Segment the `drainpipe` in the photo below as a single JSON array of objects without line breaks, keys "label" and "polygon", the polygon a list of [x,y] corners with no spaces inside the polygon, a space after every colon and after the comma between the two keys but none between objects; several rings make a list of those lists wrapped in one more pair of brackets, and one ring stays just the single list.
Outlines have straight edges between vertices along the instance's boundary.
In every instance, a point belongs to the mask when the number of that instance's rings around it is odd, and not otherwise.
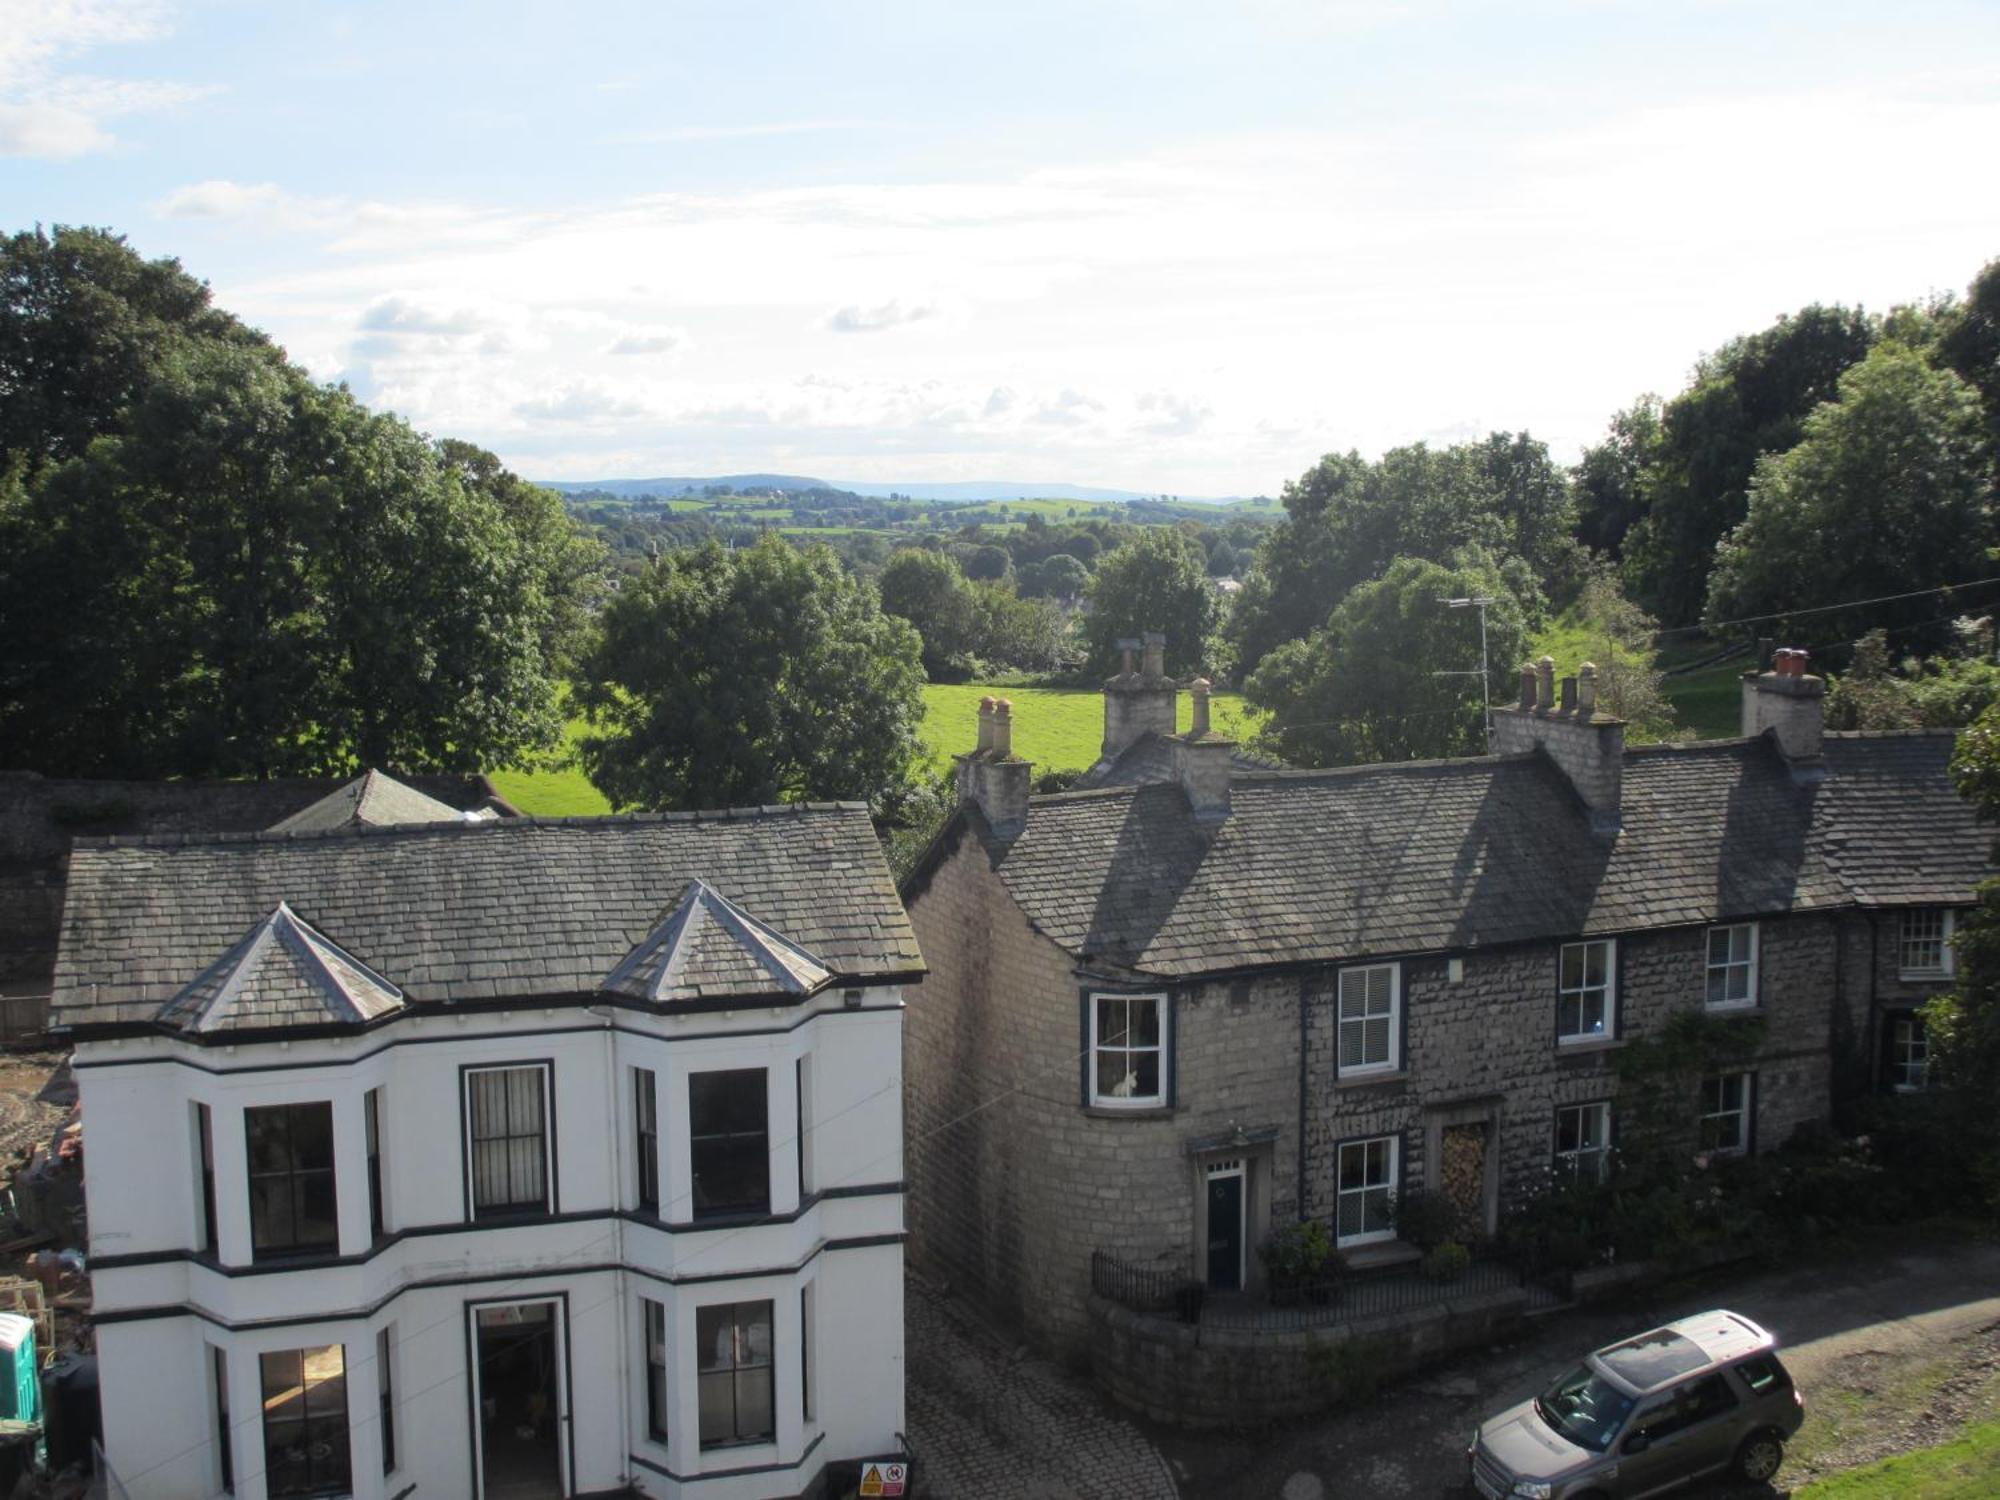
[{"label": "drainpipe", "polygon": [[1306,1149],[1308,1067],[1307,1057],[1309,977],[1303,973],[1299,980],[1299,1007],[1298,1122],[1295,1152],[1297,1185],[1295,1215],[1300,1222],[1308,1217],[1306,1196],[1307,1182]]}]

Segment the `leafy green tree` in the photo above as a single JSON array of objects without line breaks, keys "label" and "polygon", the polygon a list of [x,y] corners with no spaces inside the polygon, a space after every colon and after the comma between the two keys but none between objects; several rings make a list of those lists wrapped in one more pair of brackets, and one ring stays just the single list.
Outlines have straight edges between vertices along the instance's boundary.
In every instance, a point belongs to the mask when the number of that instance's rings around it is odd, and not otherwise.
[{"label": "leafy green tree", "polygon": [[1080,560],[1068,553],[1057,553],[1046,560],[1041,566],[1041,591],[1050,597],[1066,603],[1081,597],[1089,584],[1092,575]]},{"label": "leafy green tree", "polygon": [[893,554],[883,568],[878,585],[883,610],[912,624],[921,638],[923,667],[931,681],[943,681],[962,674],[974,641],[976,606],[969,584],[956,562],[943,552],[920,548],[905,548]]},{"label": "leafy green tree", "polygon": [[1662,436],[1662,402],[1649,393],[1613,417],[1604,442],[1584,450],[1574,476],[1577,507],[1577,537],[1584,545],[1615,558],[1620,556],[1628,530],[1647,513],[1647,480],[1658,459]]},{"label": "leafy green tree", "polygon": [[1873,321],[1858,309],[1814,305],[1778,320],[1770,329],[1732,341],[1698,364],[1690,387],[1667,403],[1662,414],[1660,438],[1642,484],[1647,510],[1625,535],[1623,549],[1627,590],[1645,609],[1675,626],[1694,620],[1703,608],[1717,544],[1745,515],[1751,478],[1762,455],[1786,452],[1801,438],[1806,418],[1818,405],[1834,398],[1842,373],[1865,356],[1877,337]]},{"label": "leafy green tree", "polygon": [[1873,630],[1856,643],[1849,669],[1831,681],[1826,698],[1826,726],[1844,730],[1883,730],[1962,727],[1973,722],[2000,698],[2000,665],[1992,660],[1992,621],[1964,619],[1954,623],[1967,654],[1904,661],[1899,671],[1892,668],[1885,630]]},{"label": "leafy green tree", "polygon": [[17,456],[31,468],[80,456],[92,437],[119,430],[123,413],[171,360],[193,342],[270,348],[264,337],[212,306],[207,288],[170,259],[143,261],[121,237],[100,229],[60,227],[22,232],[0,240],[0,469]]},{"label": "leafy green tree", "polygon": [[1010,556],[1005,548],[986,543],[971,550],[964,560],[963,570],[967,579],[976,582],[989,582],[1002,580],[1008,576],[1012,565]]},{"label": "leafy green tree", "polygon": [[1159,630],[1166,635],[1166,670],[1176,676],[1195,671],[1207,662],[1211,636],[1219,619],[1219,607],[1207,576],[1207,556],[1197,540],[1176,528],[1151,527],[1104,558],[1088,589],[1093,608],[1084,628],[1090,671],[1107,676],[1118,670],[1121,655],[1116,642]]},{"label": "leafy green tree", "polygon": [[[262,345],[210,341],[181,348],[127,407],[120,432],[98,436],[82,456],[42,469],[0,521],[0,629],[11,644],[0,663],[0,762],[75,774],[184,775],[342,774],[365,764],[454,770],[509,763],[560,742],[559,683],[549,655],[594,553],[538,508],[539,537],[491,496],[467,487],[426,440],[395,419],[371,415],[343,391],[316,387]],[[481,454],[494,485],[519,483]]]},{"label": "leafy green tree", "polygon": [[1372,464],[1355,453],[1329,455],[1283,492],[1287,518],[1266,535],[1232,613],[1229,634],[1240,671],[1251,671],[1270,649],[1319,629],[1348,590],[1383,573],[1398,556],[1445,562],[1469,545],[1524,560],[1539,595],[1555,587],[1567,592],[1581,567],[1572,533],[1575,517],[1568,478],[1550,458],[1545,445],[1526,434],[1494,433],[1481,442],[1436,449],[1420,444],[1391,450]]},{"label": "leafy green tree", "polygon": [[1936,354],[1978,392],[1988,420],[1989,437],[1996,460],[2000,460],[2000,258],[1989,262],[1974,280],[1963,303],[1943,317],[1944,328]]},{"label": "leafy green tree", "polygon": [[[2000,1089],[2000,879],[1989,879],[1980,885],[1976,908],[1959,922],[1955,940],[1955,985],[1951,991],[1932,1000],[1924,1010],[1933,1072],[1941,1097],[1931,1145],[1941,1157],[1954,1158],[1968,1203],[2000,1214],[2000,1115],[1992,1104]],[[1953,764],[1955,783],[1986,823],[2000,822],[2000,705],[1993,706],[1959,737]]]},{"label": "leafy green tree", "polygon": [[[1822,405],[1806,419],[1798,445],[1762,459],[1752,480],[1747,515],[1719,546],[1708,598],[1708,620],[1781,613],[1840,600],[1878,598],[1968,581],[1988,570],[1985,550],[1995,539],[1981,408],[1974,392],[1952,371],[1935,369],[1917,351],[1886,342],[1839,378],[1836,400]],[[1935,599],[1913,599],[1814,617],[1815,628],[1836,639],[1854,636],[1876,624],[1917,626],[1936,613]]]},{"label": "leafy green tree", "polygon": [[818,545],[801,551],[774,533],[733,554],[716,545],[670,553],[606,606],[600,637],[584,657],[573,697],[589,724],[578,745],[586,774],[616,808],[702,808],[815,799],[868,799],[879,808],[900,796],[921,753],[922,686],[921,641],[909,623],[882,611],[873,588],[843,572],[833,552]]},{"label": "leafy green tree", "polygon": [[1321,630],[1273,650],[1244,685],[1247,700],[1271,716],[1259,740],[1262,747],[1294,766],[1327,766],[1483,753],[1485,747],[1477,668],[1479,657],[1478,625],[1471,611],[1446,609],[1443,599],[1485,595],[1497,601],[1487,611],[1489,694],[1502,693],[1518,667],[1526,635],[1524,611],[1490,565],[1450,567],[1420,558],[1397,558],[1382,578],[1361,584],[1347,595]]}]

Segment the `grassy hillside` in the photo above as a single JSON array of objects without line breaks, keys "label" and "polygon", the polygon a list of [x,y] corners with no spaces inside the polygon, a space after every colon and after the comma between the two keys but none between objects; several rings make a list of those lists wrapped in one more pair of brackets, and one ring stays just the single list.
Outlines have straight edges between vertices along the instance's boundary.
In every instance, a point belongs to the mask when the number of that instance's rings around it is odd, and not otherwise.
[{"label": "grassy hillside", "polygon": [[[1014,706],[1016,749],[1040,769],[1084,769],[1096,760],[1103,731],[1102,694],[1091,689],[1058,690],[957,684],[926,686],[923,732],[931,765],[940,769],[976,743],[978,700],[988,693],[1009,698]],[[603,814],[611,808],[577,766],[559,770],[530,772],[506,771],[490,773],[497,790],[522,811],[542,817]],[[1219,729],[1247,739],[1257,718],[1235,694],[1216,694],[1213,720]],[[1190,700],[1182,694],[1180,728],[1189,726]],[[572,746],[582,724],[572,720],[568,732]]]}]

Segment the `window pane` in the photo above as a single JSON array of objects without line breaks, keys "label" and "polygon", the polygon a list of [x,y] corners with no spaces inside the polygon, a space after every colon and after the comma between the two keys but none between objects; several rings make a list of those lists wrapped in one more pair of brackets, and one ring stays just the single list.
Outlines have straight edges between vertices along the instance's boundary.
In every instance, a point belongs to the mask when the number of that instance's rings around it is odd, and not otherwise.
[{"label": "window pane", "polygon": [[1133,1084],[1132,1097],[1153,1098],[1160,1094],[1160,1059],[1157,1051],[1131,1054]]},{"label": "window pane", "polygon": [[773,1372],[769,1366],[759,1369],[740,1371],[736,1378],[736,1434],[739,1440],[767,1439],[774,1435]]},{"label": "window pane", "polygon": [[1158,1046],[1160,1038],[1160,1002],[1156,1000],[1136,1000],[1128,1002],[1129,1025],[1134,1045],[1149,1047]]},{"label": "window pane", "polygon": [[289,1176],[279,1176],[274,1178],[253,1179],[250,1184],[251,1225],[253,1250],[286,1248],[296,1243],[297,1237],[292,1211],[293,1197]]},{"label": "window pane", "polygon": [[705,1371],[730,1368],[733,1362],[733,1328],[730,1317],[732,1309],[729,1305],[701,1306],[697,1311],[698,1370]]},{"label": "window pane", "polygon": [[1593,987],[1599,987],[1605,984],[1606,974],[1607,945],[1599,942],[1585,946],[1585,985]]},{"label": "window pane", "polygon": [[734,1373],[726,1369],[719,1372],[703,1373],[698,1376],[699,1414],[699,1441],[705,1446],[730,1442],[734,1437]]},{"label": "window pane", "polygon": [[1584,958],[1582,945],[1568,945],[1561,950],[1560,987],[1566,989],[1575,989],[1584,982]]},{"label": "window pane", "polygon": [[302,1245],[333,1245],[337,1240],[337,1215],[335,1181],[332,1171],[301,1174],[296,1180],[296,1239]]},{"label": "window pane", "polygon": [[1098,1002],[1098,1041],[1105,1046],[1126,1046],[1129,1040],[1128,1027],[1129,1021],[1127,1004],[1123,1000],[1100,998]]},{"label": "window pane", "polygon": [[296,1166],[302,1170],[315,1169],[331,1171],[334,1163],[332,1106],[330,1102],[290,1106],[292,1147]]}]

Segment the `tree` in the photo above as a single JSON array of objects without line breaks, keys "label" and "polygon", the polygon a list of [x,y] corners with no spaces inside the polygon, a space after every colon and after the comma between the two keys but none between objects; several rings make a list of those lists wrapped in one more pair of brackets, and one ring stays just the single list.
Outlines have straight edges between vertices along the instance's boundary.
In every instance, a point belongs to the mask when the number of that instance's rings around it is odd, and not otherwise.
[{"label": "tree", "polygon": [[1604,443],[1584,449],[1574,477],[1577,506],[1577,537],[1584,545],[1615,558],[1620,557],[1627,532],[1646,512],[1648,501],[1646,486],[1652,467],[1657,463],[1662,436],[1662,402],[1649,393],[1613,417]]},{"label": "tree", "polygon": [[1207,578],[1205,553],[1196,540],[1177,529],[1152,526],[1105,558],[1089,586],[1092,610],[1085,627],[1089,668],[1096,675],[1107,676],[1117,671],[1121,660],[1117,640],[1139,637],[1150,631],[1164,632],[1166,639],[1166,670],[1177,676],[1197,670],[1205,663],[1220,610]]},{"label": "tree", "polygon": [[[1990,879],[1980,884],[1976,909],[1959,920],[1955,943],[1954,989],[1933,999],[1923,1010],[1933,1072],[1941,1097],[1931,1144],[1955,1168],[1970,1203],[2000,1213],[2000,1114],[1991,1105],[2000,1088],[2000,880]],[[1952,768],[1958,791],[1973,803],[1982,822],[2000,822],[2000,705],[1993,706],[1959,737]]]},{"label": "tree", "polygon": [[1944,330],[1937,349],[1938,357],[1978,392],[1986,412],[1992,455],[2000,461],[2000,258],[1988,263],[1974,280],[1964,303],[1944,316]]},{"label": "tree", "polygon": [[1040,583],[1042,592],[1049,597],[1068,603],[1082,596],[1090,581],[1091,573],[1080,560],[1068,553],[1057,553],[1041,564]]},{"label": "tree", "polygon": [[923,668],[931,681],[941,681],[963,672],[975,631],[975,605],[969,584],[956,563],[943,552],[908,547],[893,554],[881,572],[879,585],[882,610],[913,625],[921,638]]},{"label": "tree", "polygon": [[1835,396],[1841,374],[1865,356],[1877,337],[1873,321],[1858,309],[1812,305],[1757,334],[1732,341],[1699,363],[1689,388],[1668,402],[1662,413],[1660,438],[1642,486],[1647,510],[1625,535],[1623,550],[1627,590],[1646,610],[1676,626],[1693,620],[1702,609],[1718,542],[1745,516],[1749,484],[1762,455],[1782,453],[1797,443],[1809,412]]},{"label": "tree", "polygon": [[585,656],[573,694],[589,725],[578,746],[587,775],[616,808],[702,808],[815,799],[868,799],[879,808],[901,793],[921,752],[922,686],[921,641],[910,624],[883,611],[872,588],[844,573],[832,551],[818,545],[801,551],[774,533],[733,554],[715,544],[667,554],[604,609],[601,636]]},{"label": "tree", "polygon": [[[9,503],[0,534],[0,762],[67,774],[180,775],[345,774],[367,764],[426,771],[511,763],[560,741],[555,651],[597,556],[535,492],[510,507],[465,482],[426,440],[395,419],[371,415],[343,391],[314,386],[264,345],[227,341],[185,345],[121,413],[121,431],[99,435],[82,455],[44,468]],[[520,485],[486,454],[462,450],[496,490]]]},{"label": "tree", "polygon": [[[1762,459],[1752,480],[1747,515],[1719,546],[1706,609],[1710,622],[1907,593],[1966,581],[1987,571],[1986,549],[1995,537],[1981,410],[1976,396],[1959,377],[1898,343],[1883,343],[1839,379],[1836,399],[1808,416],[1796,447]],[[1881,603],[1814,617],[1814,629],[1832,640],[1848,639],[1877,624],[1920,628],[1938,613],[1936,598]]]},{"label": "tree", "polygon": [[1012,565],[1010,556],[1005,548],[990,543],[973,548],[964,560],[963,572],[970,581],[999,581],[1007,577]]},{"label": "tree", "polygon": [[1485,747],[1479,683],[1458,673],[1477,672],[1480,644],[1473,612],[1445,608],[1442,599],[1485,595],[1496,601],[1487,611],[1488,695],[1496,695],[1510,685],[1521,658],[1525,637],[1524,612],[1494,570],[1482,565],[1450,567],[1419,558],[1397,558],[1382,578],[1359,585],[1337,606],[1325,628],[1273,650],[1244,685],[1247,700],[1271,716],[1259,744],[1291,765],[1324,766],[1483,753]]},{"label": "tree", "polygon": [[208,289],[170,259],[144,261],[118,236],[104,230],[57,226],[51,233],[36,229],[0,240],[0,468],[21,457],[29,469],[79,456],[94,436],[120,430],[122,415],[166,365],[191,344],[216,343],[270,349],[264,337],[211,305]]}]

